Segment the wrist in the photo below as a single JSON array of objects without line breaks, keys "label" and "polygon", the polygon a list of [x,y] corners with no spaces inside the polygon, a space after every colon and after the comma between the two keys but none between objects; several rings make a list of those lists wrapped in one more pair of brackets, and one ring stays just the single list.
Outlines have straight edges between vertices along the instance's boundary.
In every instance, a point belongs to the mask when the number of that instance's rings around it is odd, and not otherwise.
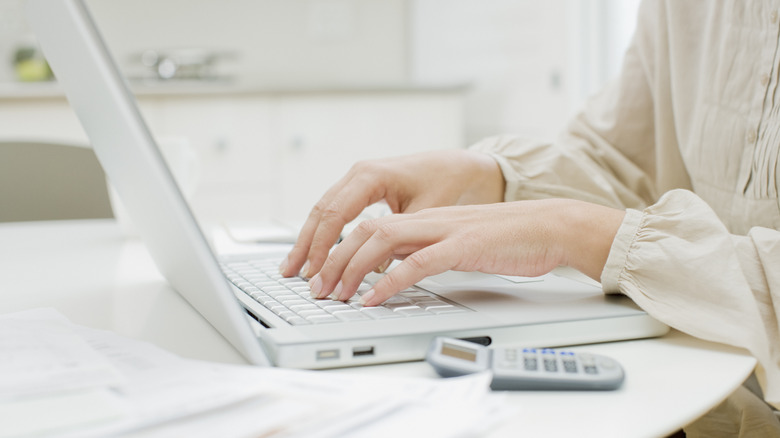
[{"label": "wrist", "polygon": [[501,202],[504,200],[505,182],[501,168],[494,158],[485,153],[468,150],[464,150],[460,155],[465,167],[469,189],[464,191],[458,200],[458,204],[462,205],[475,204],[484,204]]},{"label": "wrist", "polygon": [[562,220],[564,224],[561,236],[561,240],[565,256],[564,264],[578,270],[596,281],[601,281],[601,274],[607,261],[612,245],[625,216],[625,211],[580,201],[571,201],[564,214]]}]

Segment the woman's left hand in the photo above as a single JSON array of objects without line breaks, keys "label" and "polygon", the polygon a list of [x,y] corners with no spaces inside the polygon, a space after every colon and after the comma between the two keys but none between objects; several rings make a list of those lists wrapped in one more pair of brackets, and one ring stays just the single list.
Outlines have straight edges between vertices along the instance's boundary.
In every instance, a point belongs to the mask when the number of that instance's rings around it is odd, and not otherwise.
[{"label": "woman's left hand", "polygon": [[331,295],[334,299],[346,300],[353,296],[365,275],[391,258],[404,260],[374,285],[373,289],[362,296],[361,301],[368,306],[376,305],[428,276],[451,270],[530,276],[542,275],[561,265],[571,266],[595,279],[599,279],[615,236],[624,216],[624,211],[578,201],[561,199],[511,202],[483,205],[430,208],[411,214],[399,214],[363,222],[332,251],[321,270],[310,282],[313,296],[323,298]]}]

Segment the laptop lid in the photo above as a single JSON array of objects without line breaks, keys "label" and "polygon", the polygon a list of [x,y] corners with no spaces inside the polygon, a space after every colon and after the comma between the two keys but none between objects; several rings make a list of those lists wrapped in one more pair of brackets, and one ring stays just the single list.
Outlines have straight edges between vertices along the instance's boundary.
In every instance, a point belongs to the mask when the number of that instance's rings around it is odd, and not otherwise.
[{"label": "laptop lid", "polygon": [[241,307],[237,302],[207,242],[164,161],[156,144],[137,107],[135,99],[109,53],[84,3],[79,0],[30,0],[26,6],[27,16],[44,53],[68,99],[89,137],[93,148],[111,183],[116,189],[156,264],[171,285],[231,343],[253,363],[263,365],[270,364]]}]

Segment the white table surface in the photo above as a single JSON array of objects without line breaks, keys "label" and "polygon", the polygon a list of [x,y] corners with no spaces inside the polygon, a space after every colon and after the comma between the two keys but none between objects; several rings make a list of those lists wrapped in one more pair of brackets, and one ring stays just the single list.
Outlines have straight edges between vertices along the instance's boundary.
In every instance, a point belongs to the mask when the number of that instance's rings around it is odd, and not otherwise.
[{"label": "white table surface", "polygon": [[[140,240],[125,238],[113,220],[38,222],[0,224],[0,314],[40,307],[54,307],[75,323],[91,327],[112,330],[122,335],[147,341],[185,357],[232,363],[247,363],[236,351],[166,283],[155,267]],[[550,436],[643,437],[666,436],[705,413],[726,397],[748,377],[756,361],[742,350],[699,340],[675,331],[661,338],[590,345],[573,348],[611,356],[622,364],[626,372],[625,384],[618,390],[607,392],[512,392],[506,401],[519,407],[518,413],[496,429],[491,436]],[[422,361],[397,364],[352,368],[346,371],[352,372],[435,378],[434,371]]]}]

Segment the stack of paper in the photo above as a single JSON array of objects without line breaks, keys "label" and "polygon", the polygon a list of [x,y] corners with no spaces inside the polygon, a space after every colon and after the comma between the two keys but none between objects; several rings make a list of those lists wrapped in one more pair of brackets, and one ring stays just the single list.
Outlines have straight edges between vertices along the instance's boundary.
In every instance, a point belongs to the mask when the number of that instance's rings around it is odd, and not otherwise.
[{"label": "stack of paper", "polygon": [[71,323],[53,309],[40,309],[0,317],[0,438],[36,436],[79,437],[115,435],[153,437],[183,436],[200,437],[292,437],[397,436],[412,433],[416,436],[435,437],[481,435],[508,413],[500,397],[489,391],[489,374],[456,379],[409,379],[229,365],[183,359],[147,343],[124,338],[113,333],[81,327]]}]

